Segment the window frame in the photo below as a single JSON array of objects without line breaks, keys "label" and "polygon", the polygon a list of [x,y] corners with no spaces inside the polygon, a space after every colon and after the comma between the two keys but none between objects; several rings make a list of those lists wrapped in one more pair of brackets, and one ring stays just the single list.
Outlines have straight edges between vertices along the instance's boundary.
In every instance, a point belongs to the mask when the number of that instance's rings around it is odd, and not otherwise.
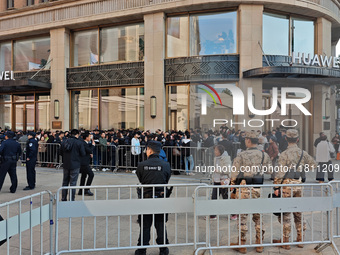
[{"label": "window frame", "polygon": [[[283,12],[264,9],[262,14],[262,18],[264,14],[271,15],[279,15],[284,16],[287,18],[288,22],[288,56],[292,56],[293,40],[293,21],[294,19],[313,22],[314,30],[314,43],[313,41],[314,47],[314,54],[316,54],[316,42],[317,30],[316,23],[317,19],[315,18],[302,15],[295,15]],[[264,40],[263,36],[263,32],[262,34],[262,46]],[[267,54],[265,51],[263,55],[274,55],[272,54]],[[262,31],[263,29],[263,23],[262,25]]]},{"label": "window frame", "polygon": [[[132,62],[130,61],[117,61],[101,63],[100,59],[101,55],[101,47],[100,36],[100,32],[102,28],[113,28],[126,25],[126,26],[131,25],[138,25],[143,24],[144,26],[144,37],[145,35],[145,24],[144,20],[138,20],[135,20],[127,22],[122,22],[113,24],[109,24],[97,26],[93,26],[84,28],[75,29],[70,32],[70,46],[69,50],[70,54],[70,60],[69,62],[70,68],[74,68],[88,66],[90,65],[80,65],[76,66],[74,64],[74,40],[75,42],[74,34],[75,32],[98,29],[97,30],[97,34],[98,54],[98,64],[91,65],[90,66],[106,65],[111,64],[116,64]],[[138,60],[140,61],[131,61],[133,62],[142,62],[145,60]],[[144,48],[144,58],[145,56],[145,46]],[[144,38],[144,43],[145,41],[145,36]]]}]

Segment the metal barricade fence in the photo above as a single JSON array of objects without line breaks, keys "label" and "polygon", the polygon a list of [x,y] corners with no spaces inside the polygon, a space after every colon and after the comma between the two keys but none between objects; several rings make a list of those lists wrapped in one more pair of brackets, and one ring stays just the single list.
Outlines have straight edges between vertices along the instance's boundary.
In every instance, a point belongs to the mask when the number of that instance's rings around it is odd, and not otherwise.
[{"label": "metal barricade fence", "polygon": [[[0,248],[0,254],[5,254],[9,255],[18,254],[53,254],[53,197],[50,191],[46,191],[28,196],[6,203],[0,204],[0,214],[4,220],[0,221],[0,240],[7,241]],[[37,244],[37,240],[39,240],[39,245]]]},{"label": "metal barricade fence", "polygon": [[334,207],[333,213],[333,217],[334,221],[333,222],[334,230],[333,237],[336,238],[340,238],[340,210],[339,212],[340,206],[340,181],[332,181],[328,183],[333,186],[333,209]]},{"label": "metal barricade fence", "polygon": [[[61,163],[60,146],[60,144],[56,143],[43,143],[39,142],[38,144],[38,148],[37,163],[38,164],[43,167],[56,167],[56,168],[60,167]],[[21,145],[22,153],[20,159],[21,157],[21,163],[25,163],[27,155],[26,154],[26,149],[27,143],[25,142],[21,142],[20,145]]]},{"label": "metal barricade fence", "polygon": [[[278,185],[260,185],[222,186],[207,186],[197,187],[195,191],[195,255],[204,250],[240,248],[261,247],[289,245],[318,244],[315,248],[318,252],[323,249],[328,245],[332,245],[333,249],[339,254],[337,249],[333,242],[332,227],[333,194],[331,185],[327,184],[290,184]],[[216,215],[217,220],[212,222],[207,220],[203,230],[199,227],[203,217],[206,217],[210,219],[209,215]],[[281,187],[281,193],[284,197],[272,198],[273,187]],[[240,187],[236,190],[235,199],[230,199],[231,188]],[[301,229],[300,233],[301,241],[294,231],[293,224],[294,219],[296,229]],[[229,194],[228,200],[220,199],[219,193]],[[217,199],[212,200],[210,195],[214,188],[217,195]],[[231,220],[232,215],[238,215],[237,223]],[[273,243],[274,238],[280,239],[280,243]],[[256,226],[254,230],[251,220],[253,220]],[[303,227],[305,220],[308,224]],[[250,199],[237,199],[241,197]],[[253,238],[255,233],[258,238]],[[277,212],[278,216],[272,215]],[[288,240],[283,239],[289,236]],[[252,217],[248,217],[249,213]]]},{"label": "metal barricade fence", "polygon": [[[91,190],[94,194],[93,198],[82,196],[80,201],[60,201],[60,193],[74,189],[84,189],[87,187],[63,187],[59,189],[56,198],[56,213],[55,254],[81,252],[119,250],[145,248],[155,248],[181,246],[194,246],[194,230],[193,226],[194,222],[193,199],[192,195],[196,187],[205,184],[175,184],[171,185],[132,185],[110,186],[91,186]],[[163,245],[160,243],[166,243],[164,234],[165,228],[159,229],[157,233],[161,235],[163,232],[163,237],[158,240],[159,245],[155,243],[156,232],[152,227],[150,238],[151,245],[137,246],[139,231],[139,226],[137,221],[144,227],[152,216],[152,222],[155,222],[155,218],[161,219],[164,225],[167,221],[163,214],[168,214],[167,235],[172,243]],[[170,187],[173,187],[171,196],[167,198],[166,196],[160,194]],[[137,188],[140,188],[140,194],[149,193],[144,197],[138,198]],[[141,243],[144,243],[144,229],[142,226],[142,238]],[[143,215],[140,219],[137,215]],[[156,199],[156,195],[161,197]]]},{"label": "metal barricade fence", "polygon": [[[193,147],[169,146],[162,146],[164,151],[167,159],[170,164],[173,171],[184,172],[188,169],[187,173],[191,172],[195,172],[195,168],[198,166],[209,166],[213,165],[214,159],[214,153],[213,148]],[[120,145],[115,148],[116,152],[115,161],[116,164],[110,163],[117,168],[115,169],[135,170],[138,163],[147,159],[145,148],[146,147],[142,145],[137,147],[128,145]]]}]

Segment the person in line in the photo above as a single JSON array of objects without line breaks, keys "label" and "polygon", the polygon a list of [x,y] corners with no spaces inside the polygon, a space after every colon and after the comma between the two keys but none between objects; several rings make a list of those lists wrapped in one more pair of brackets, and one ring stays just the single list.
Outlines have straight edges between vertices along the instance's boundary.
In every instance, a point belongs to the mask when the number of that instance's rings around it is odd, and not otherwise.
[{"label": "person in line", "polygon": [[37,159],[38,149],[38,143],[35,137],[36,137],[36,133],[34,132],[29,132],[28,135],[28,139],[29,139],[26,146],[26,169],[27,181],[28,185],[22,190],[31,190],[35,188],[36,182],[36,173],[35,168]]},{"label": "person in line", "polygon": [[318,162],[318,167],[316,173],[316,179],[319,183],[323,183],[324,182],[324,178],[325,172],[326,171],[328,176],[328,180],[331,181],[334,179],[334,175],[333,168],[330,167],[332,164],[330,153],[335,153],[335,150],[332,143],[328,142],[326,134],[321,137],[321,141],[317,144],[316,151],[316,162]]},{"label": "person in line", "polygon": [[[63,180],[62,185],[63,187],[68,186],[76,186],[79,174],[81,163],[81,159],[86,155],[84,143],[78,139],[79,137],[79,132],[76,128],[71,131],[71,136],[63,142],[60,149],[63,161]],[[62,189],[62,201],[67,201],[68,189]],[[75,196],[76,190],[72,189],[70,201],[75,201]]]},{"label": "person in line", "polygon": [[[85,151],[86,155],[81,158],[81,162],[80,171],[81,175],[80,186],[85,186],[85,180],[86,182],[86,186],[91,186],[94,176],[94,174],[90,166],[91,158],[93,158],[93,146],[95,146],[95,142],[91,139],[91,136],[89,132],[86,132],[82,134],[82,138],[84,143]],[[91,189],[85,189],[84,191],[84,195],[89,196],[93,196],[93,193],[89,190]],[[82,195],[83,191],[83,189],[78,190],[78,195]],[[87,177],[87,182],[86,180]]]},{"label": "person in line", "polygon": [[[212,173],[213,185],[221,187],[219,189],[217,188],[213,188],[212,195],[212,200],[217,200],[218,196],[222,195],[223,200],[224,199],[228,199],[228,189],[226,188],[221,188],[224,187],[220,185],[229,185],[230,183],[230,179],[229,172],[223,172],[223,167],[227,167],[227,169],[231,169],[228,167],[231,165],[231,161],[230,157],[225,149],[222,145],[217,145],[214,149],[215,158],[214,161],[215,171]],[[217,219],[216,215],[211,215],[209,220],[213,220]],[[232,217],[233,221],[235,219],[235,215],[233,215]]]}]

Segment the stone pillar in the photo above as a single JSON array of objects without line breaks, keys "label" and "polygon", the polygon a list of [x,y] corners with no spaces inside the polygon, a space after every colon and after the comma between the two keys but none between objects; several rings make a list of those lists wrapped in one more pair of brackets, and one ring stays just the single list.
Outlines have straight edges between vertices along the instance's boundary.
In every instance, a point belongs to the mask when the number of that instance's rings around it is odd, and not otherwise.
[{"label": "stone pillar", "polygon": [[[166,111],[165,98],[164,72],[165,42],[165,17],[164,13],[157,13],[153,14],[148,14],[144,16],[145,32],[145,55],[144,64],[145,72],[144,79],[145,97],[144,101],[145,107],[145,125],[144,129],[154,131],[158,129],[165,130]],[[154,95],[157,99],[157,114],[156,118],[151,118],[150,113],[150,97]]]},{"label": "stone pillar", "polygon": [[[70,130],[69,120],[70,122],[70,108],[69,93],[66,88],[66,70],[69,66],[69,59],[70,55],[69,50],[70,44],[69,39],[70,41],[69,31],[65,28],[58,28],[50,31],[51,49],[51,58],[53,59],[51,63],[51,81],[52,85],[51,94],[51,121],[62,121],[62,130]],[[54,101],[59,99],[59,119],[54,119]]]},{"label": "stone pillar", "polygon": [[[323,130],[330,140],[334,136],[336,123],[335,120],[335,96],[329,86],[320,84],[314,85],[313,106],[314,110],[313,115],[314,132],[313,133],[313,141],[318,137],[320,132]],[[318,18],[316,24],[316,54],[322,55],[332,56],[331,33],[331,29],[332,25],[330,21],[329,21],[324,18]],[[327,107],[329,107],[330,118],[325,120],[325,101],[327,97],[330,98],[329,103]],[[326,125],[330,125],[330,129],[325,129]]]},{"label": "stone pillar", "polygon": [[[262,23],[263,5],[240,4],[238,9],[239,21],[239,34],[238,39],[239,43],[240,63],[240,77],[239,86],[242,90],[245,96],[245,111],[244,116],[239,116],[236,121],[241,122],[245,119],[246,123],[246,128],[243,127],[243,124],[238,126],[239,129],[246,130],[259,129],[261,128],[256,128],[248,127],[247,123],[251,118],[249,117],[247,101],[247,93],[248,87],[252,87],[255,95],[255,109],[262,110],[262,79],[243,79],[243,72],[250,69],[262,67],[262,51],[259,42],[262,44]],[[263,119],[263,116],[256,116],[252,119]],[[259,125],[258,123],[254,124],[255,125]]]}]

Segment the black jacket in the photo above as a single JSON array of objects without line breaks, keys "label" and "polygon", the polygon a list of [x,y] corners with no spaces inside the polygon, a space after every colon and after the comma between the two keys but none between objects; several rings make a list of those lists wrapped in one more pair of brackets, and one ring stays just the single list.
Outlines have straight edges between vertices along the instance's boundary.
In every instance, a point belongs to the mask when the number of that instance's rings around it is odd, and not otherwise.
[{"label": "black jacket", "polygon": [[22,153],[21,146],[18,142],[11,138],[12,139],[5,140],[1,143],[0,148],[0,154],[4,160],[18,160]]},{"label": "black jacket", "polygon": [[[148,159],[144,161],[139,163],[136,172],[138,178],[140,183],[143,184],[166,184],[168,183],[171,176],[171,168],[169,163],[159,158],[160,157],[156,154],[152,154]],[[158,190],[163,191],[163,188],[159,188],[155,190]],[[146,190],[143,191],[146,192]]]},{"label": "black jacket", "polygon": [[37,158],[38,148],[38,143],[36,139],[34,138],[32,138],[27,141],[26,150],[26,157],[30,159],[35,159]]},{"label": "black jacket", "polygon": [[233,143],[231,141],[224,139],[218,143],[220,144],[218,145],[222,145],[224,147],[231,159],[233,158]]},{"label": "black jacket", "polygon": [[[81,158],[85,156],[86,155],[84,143],[80,140],[73,136],[69,138],[64,140],[62,144],[60,149],[63,160],[63,168],[68,169],[75,169],[80,168],[81,162]],[[72,144],[72,149],[69,151],[66,150],[64,145],[67,140]]]},{"label": "black jacket", "polygon": [[81,141],[85,144],[84,145],[86,155],[81,158],[81,166],[86,166],[90,165],[91,161],[91,154],[93,154],[93,150],[94,146],[93,147],[92,143],[88,143],[84,140]]}]

